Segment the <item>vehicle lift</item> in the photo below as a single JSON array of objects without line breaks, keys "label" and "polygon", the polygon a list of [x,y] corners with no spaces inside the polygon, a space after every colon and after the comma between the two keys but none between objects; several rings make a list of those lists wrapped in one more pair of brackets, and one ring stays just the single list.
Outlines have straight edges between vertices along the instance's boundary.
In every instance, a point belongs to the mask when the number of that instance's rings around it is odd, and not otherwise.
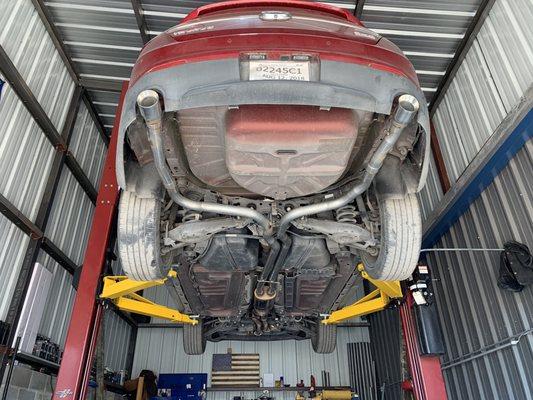
[{"label": "vehicle lift", "polygon": [[120,310],[137,314],[165,319],[175,323],[180,323],[196,325],[198,321],[190,316],[183,314],[177,310],[164,306],[155,303],[138,294],[139,291],[160,285],[164,285],[167,279],[176,277],[177,273],[171,269],[168,274],[168,278],[162,279],[147,281],[138,281],[132,280],[124,276],[107,276],[103,278],[103,289],[100,298],[111,300]]},{"label": "vehicle lift", "polygon": [[[149,281],[136,281],[123,276],[107,276],[103,278],[103,288],[100,298],[110,300],[120,309],[124,311],[168,320],[175,323],[194,324],[198,323],[194,317],[183,314],[179,311],[165,306],[156,304],[136,293],[142,290],[157,286],[164,285],[167,279],[177,277],[175,270],[170,270],[167,278]],[[374,285],[376,289],[353,304],[332,312],[328,315],[324,315],[323,324],[335,324],[345,320],[358,317],[380,311],[386,308],[391,300],[404,297],[399,281],[380,281],[372,279],[364,270],[363,264],[359,264],[357,268],[363,277]]]},{"label": "vehicle lift", "polygon": [[[128,86],[127,81],[123,84],[101,180],[90,234],[76,294],[62,359],[52,400],[85,400],[92,362],[95,352],[105,301],[111,301],[121,310],[134,313],[166,319],[174,322],[193,325],[198,323],[194,316],[185,315],[177,310],[157,304],[141,296],[137,292],[152,287],[165,284],[166,279],[176,277],[176,271],[170,270],[168,278],[151,281],[134,281],[122,276],[104,276],[103,288],[100,293],[103,272],[109,253],[108,245],[116,215],[119,193],[115,170],[115,158],[122,106]],[[399,309],[410,371],[412,378],[411,386],[416,400],[440,400],[446,398],[439,357],[434,356],[430,357],[421,355],[416,335],[416,329],[412,309],[413,302],[409,292],[404,296],[399,282],[377,281],[368,276],[362,265],[357,265],[362,277],[377,288],[355,303],[324,316],[322,324],[334,324],[352,318],[369,314],[385,309],[393,299],[406,299]]]}]

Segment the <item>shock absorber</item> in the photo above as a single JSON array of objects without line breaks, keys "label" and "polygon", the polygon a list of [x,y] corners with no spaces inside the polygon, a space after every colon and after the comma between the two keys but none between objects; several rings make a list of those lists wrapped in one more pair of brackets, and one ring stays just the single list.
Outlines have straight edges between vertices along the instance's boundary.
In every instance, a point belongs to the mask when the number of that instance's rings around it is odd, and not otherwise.
[{"label": "shock absorber", "polygon": [[335,214],[337,222],[346,223],[357,224],[357,222],[356,218],[358,214],[358,212],[355,206],[351,205],[347,205],[336,209]]}]

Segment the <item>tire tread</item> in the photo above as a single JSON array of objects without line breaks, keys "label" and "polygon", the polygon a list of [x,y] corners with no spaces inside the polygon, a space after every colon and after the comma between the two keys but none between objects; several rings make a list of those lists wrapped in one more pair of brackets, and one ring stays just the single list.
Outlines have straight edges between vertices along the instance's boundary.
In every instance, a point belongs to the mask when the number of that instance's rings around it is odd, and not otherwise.
[{"label": "tire tread", "polygon": [[134,192],[123,191],[120,197],[118,223],[118,249],[123,271],[130,279],[144,281],[159,279],[165,277],[165,272],[161,266],[159,236],[159,225],[160,205],[158,200],[153,198],[140,198]]},{"label": "tire tread", "polygon": [[382,220],[382,240],[380,252],[377,258],[368,257],[368,253],[362,252],[361,256],[365,269],[372,278],[388,281],[407,279],[412,273],[418,261],[420,251],[422,235],[422,226],[420,208],[416,194],[410,194],[402,199],[385,199],[379,203]]}]

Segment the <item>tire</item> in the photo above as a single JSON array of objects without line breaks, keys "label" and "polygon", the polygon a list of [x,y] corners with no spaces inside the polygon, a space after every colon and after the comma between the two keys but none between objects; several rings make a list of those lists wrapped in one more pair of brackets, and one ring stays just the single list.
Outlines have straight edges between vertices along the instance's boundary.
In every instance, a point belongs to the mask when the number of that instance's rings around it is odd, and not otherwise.
[{"label": "tire", "polygon": [[200,355],[204,353],[206,346],[206,338],[203,332],[203,325],[201,321],[195,325],[185,324],[183,328],[183,344],[184,352],[188,355]]},{"label": "tire", "polygon": [[160,279],[166,277],[167,271],[162,266],[160,252],[160,222],[161,204],[158,199],[146,198],[140,198],[132,191],[122,191],[119,205],[118,228],[117,238],[119,254],[124,272],[131,279],[141,281]]},{"label": "tire", "polygon": [[421,214],[418,200],[415,194],[410,194],[402,199],[385,199],[380,202],[378,198],[381,226],[381,240],[379,253],[375,256],[361,250],[360,254],[366,272],[374,279],[389,281],[404,280],[410,277],[417,265],[421,248],[422,228]]},{"label": "tire", "polygon": [[335,350],[336,346],[337,338],[337,325],[326,325],[318,321],[315,330],[314,334],[311,338],[313,350],[317,353],[322,354],[327,354],[331,353]]}]

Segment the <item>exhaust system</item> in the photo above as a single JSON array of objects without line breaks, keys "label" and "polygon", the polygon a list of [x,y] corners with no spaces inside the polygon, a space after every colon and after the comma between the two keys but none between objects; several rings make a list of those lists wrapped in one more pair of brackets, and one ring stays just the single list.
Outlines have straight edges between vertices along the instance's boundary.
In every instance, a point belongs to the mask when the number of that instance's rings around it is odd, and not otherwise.
[{"label": "exhaust system", "polygon": [[295,219],[328,211],[337,209],[346,205],[352,202],[369,188],[375,176],[381,167],[386,157],[395,144],[404,129],[411,121],[418,111],[419,107],[419,102],[413,95],[405,94],[399,97],[397,106],[393,114],[388,120],[385,126],[389,125],[387,129],[387,134],[375,152],[366,168],[364,176],[361,182],[357,184],[344,195],[336,199],[316,204],[309,205],[296,208],[285,214],[281,219],[277,235],[278,239],[282,238],[285,234],[291,222]]},{"label": "exhaust system", "polygon": [[352,202],[369,188],[375,176],[380,169],[387,155],[391,151],[402,132],[418,112],[419,106],[418,100],[412,95],[405,94],[399,97],[397,107],[386,123],[385,128],[387,134],[367,165],[362,181],[354,186],[344,195],[336,199],[321,203],[304,206],[296,208],[284,215],[281,219],[276,237],[281,243],[279,254],[274,264],[265,265],[259,282],[254,294],[255,299],[254,310],[260,309],[263,314],[272,308],[275,300],[278,275],[284,264],[289,252],[292,242],[286,232],[292,221],[299,218],[340,208]]},{"label": "exhaust system", "polygon": [[147,125],[150,144],[154,158],[154,163],[162,181],[172,200],[186,209],[204,212],[208,212],[252,219],[264,229],[265,239],[269,242],[268,238],[272,238],[273,232],[270,221],[258,211],[244,207],[196,201],[183,196],[178,189],[166,163],[163,149],[162,132],[162,111],[158,93],[153,90],[145,90],[137,96],[137,103],[139,110]]},{"label": "exhaust system", "polygon": [[380,169],[387,155],[391,151],[402,132],[418,112],[419,102],[414,96],[407,94],[401,95],[398,100],[398,105],[386,123],[385,128],[387,134],[368,163],[362,180],[341,197],[321,203],[313,204],[296,208],[287,213],[281,218],[276,238],[273,237],[273,228],[269,220],[258,211],[244,207],[235,206],[191,200],[181,194],[170,172],[165,160],[162,141],[162,112],[158,93],[153,90],[145,90],[138,95],[137,102],[140,112],[146,122],[151,147],[154,157],[154,162],[164,185],[173,201],[187,209],[204,212],[203,211],[252,219],[264,229],[264,238],[270,244],[271,249],[254,293],[254,308],[253,313],[264,318],[272,308],[277,294],[276,285],[278,274],[283,266],[291,246],[291,241],[286,232],[292,221],[296,219],[340,208],[352,202],[369,188],[375,176]]},{"label": "exhaust system", "polygon": [[[405,94],[399,97],[397,106],[394,112],[385,125],[385,129],[387,134],[372,157],[366,168],[365,173],[361,182],[357,184],[344,195],[336,199],[321,203],[304,206],[292,210],[281,218],[280,225],[276,237],[281,243],[281,249],[274,265],[270,270],[266,271],[266,265],[263,272],[267,277],[267,282],[277,282],[278,275],[284,264],[291,246],[291,240],[286,232],[291,222],[296,219],[340,208],[352,202],[369,188],[375,176],[380,169],[386,157],[393,147],[401,134],[405,128],[411,121],[418,111],[419,107],[419,101],[412,95]],[[268,305],[272,308],[274,299]],[[271,294],[273,288],[269,288]]]}]

